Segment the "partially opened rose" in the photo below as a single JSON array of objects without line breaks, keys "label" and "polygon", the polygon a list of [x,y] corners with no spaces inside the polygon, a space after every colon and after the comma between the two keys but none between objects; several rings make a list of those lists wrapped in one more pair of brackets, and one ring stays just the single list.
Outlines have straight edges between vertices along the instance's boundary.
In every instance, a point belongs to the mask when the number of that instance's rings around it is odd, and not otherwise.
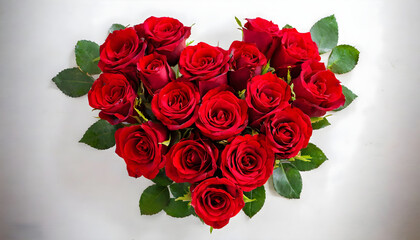
[{"label": "partially opened rose", "polygon": [[163,156],[166,152],[167,147],[163,144],[159,144],[169,139],[168,138],[168,132],[164,126],[159,123],[149,121],[140,125],[129,126],[118,129],[115,134],[116,146],[116,153],[123,158],[126,163],[129,176],[137,178],[143,176],[149,179],[155,178],[160,169],[164,167],[165,163]]},{"label": "partially opened rose", "polygon": [[278,34],[280,30],[277,24],[275,24],[271,21],[262,18],[256,17],[258,18],[252,19],[246,18],[247,21],[244,25],[243,32],[243,41],[250,43],[255,43],[259,50],[269,59],[270,59],[274,51],[279,43],[279,39]]}]

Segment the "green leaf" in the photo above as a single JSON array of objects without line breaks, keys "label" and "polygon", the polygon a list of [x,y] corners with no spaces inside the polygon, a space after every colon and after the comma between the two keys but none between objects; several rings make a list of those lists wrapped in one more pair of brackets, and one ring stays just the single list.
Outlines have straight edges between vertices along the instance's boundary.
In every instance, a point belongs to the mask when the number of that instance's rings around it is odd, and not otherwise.
[{"label": "green leaf", "polygon": [[240,28],[243,28],[241,21],[235,16],[235,19]]},{"label": "green leaf", "polygon": [[181,201],[177,201],[173,198],[171,198],[168,205],[164,208],[164,210],[167,214],[168,215],[173,217],[180,218],[186,217],[190,215],[194,212],[194,210],[188,203],[188,202]]},{"label": "green leaf", "polygon": [[281,163],[278,168],[274,169],[273,174],[273,181],[274,189],[282,196],[291,199],[299,199],[302,188],[302,180],[299,172],[292,164],[288,163]]},{"label": "green leaf", "polygon": [[108,31],[110,33],[112,33],[114,31],[124,29],[126,28],[124,25],[115,23],[116,24],[112,24]]},{"label": "green leaf", "polygon": [[347,45],[339,45],[333,49],[329,57],[328,62],[328,69],[335,73],[340,74],[346,73],[352,70],[357,64],[359,57],[359,51],[355,48],[353,46]]},{"label": "green leaf", "polygon": [[246,203],[243,209],[244,213],[249,217],[252,218],[256,213],[260,211],[260,210],[263,206],[265,201],[266,195],[264,186],[261,186],[249,192],[244,192],[243,194],[250,199],[255,199],[255,201],[250,202]]},{"label": "green leaf", "polygon": [[145,189],[140,198],[139,204],[140,210],[141,215],[152,215],[157,213],[164,209],[169,203],[170,200],[169,195],[169,191],[167,187],[165,186],[156,185],[152,185]]},{"label": "green leaf", "polygon": [[112,125],[105,120],[100,119],[88,128],[82,138],[79,142],[84,143],[94,148],[102,150],[110,148],[115,145],[115,136],[114,138],[115,131],[120,127],[117,125]]},{"label": "green leaf", "polygon": [[338,27],[335,16],[333,15],[332,15],[327,17],[323,18],[314,24],[310,30],[311,36],[313,41],[317,44],[320,55],[321,54],[328,52],[336,46],[337,46],[338,40]]},{"label": "green leaf", "polygon": [[293,28],[291,25],[287,24],[281,29],[289,29]]},{"label": "green leaf", "polygon": [[309,143],[307,147],[301,150],[301,155],[307,155],[311,156],[311,157],[310,161],[302,161],[298,159],[295,160],[292,164],[300,171],[308,171],[317,168],[324,162],[328,159],[327,158],[320,148],[318,148],[315,144]]},{"label": "green leaf", "polygon": [[171,184],[172,184],[173,181],[169,178],[166,175],[164,169],[161,169],[157,175],[152,181],[157,184],[163,186],[167,186]]},{"label": "green leaf", "polygon": [[339,111],[345,108],[353,102],[353,100],[357,98],[358,96],[355,94],[349,89],[343,85],[342,86],[343,95],[345,96],[345,101],[344,105],[334,110],[335,111]]},{"label": "green leaf", "polygon": [[71,97],[79,97],[87,94],[91,87],[94,81],[94,79],[81,71],[78,67],[66,69],[57,74],[52,80],[63,93]]},{"label": "green leaf", "polygon": [[75,47],[76,62],[82,71],[91,75],[102,73],[98,66],[99,56],[99,45],[94,42],[86,40],[82,40],[78,41]]},{"label": "green leaf", "polygon": [[170,185],[170,190],[172,194],[175,198],[182,197],[189,192],[190,183],[174,183]]},{"label": "green leaf", "polygon": [[323,128],[327,126],[331,125],[327,119],[328,118],[324,117],[320,120],[312,123],[312,127],[314,130]]}]

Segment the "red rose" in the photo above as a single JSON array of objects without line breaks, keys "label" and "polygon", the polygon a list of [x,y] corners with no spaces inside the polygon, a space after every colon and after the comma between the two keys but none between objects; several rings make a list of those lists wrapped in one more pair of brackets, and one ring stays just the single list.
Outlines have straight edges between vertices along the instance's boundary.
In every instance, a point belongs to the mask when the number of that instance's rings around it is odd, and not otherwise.
[{"label": "red rose", "polygon": [[155,123],[150,121],[139,125],[135,125],[121,128],[117,130],[115,134],[116,146],[116,153],[125,160],[129,176],[137,178],[143,175],[149,179],[155,178],[160,169],[164,167],[165,163],[163,156],[166,152],[166,146],[159,143],[166,141],[168,138],[168,133],[165,127],[159,123]]},{"label": "red rose", "polygon": [[240,91],[246,88],[248,80],[254,76],[261,74],[262,67],[268,63],[265,57],[258,49],[255,44],[247,43],[239,41],[234,41],[231,45],[229,51],[231,58],[230,63],[230,67],[231,71],[228,72],[229,84],[231,86],[237,91]]},{"label": "red rose", "polygon": [[291,92],[290,88],[286,82],[270,72],[263,75],[258,75],[252,78],[247,87],[246,95],[245,99],[248,105],[249,109],[249,113],[251,125],[255,125],[254,121],[255,121],[264,116],[271,111],[278,107],[283,108],[288,105],[291,97]]},{"label": "red rose", "polygon": [[319,117],[324,115],[328,111],[333,110],[345,104],[345,97],[342,92],[342,88],[340,82],[330,70],[326,70],[324,63],[312,60],[308,60],[302,64],[302,69],[301,73],[297,78],[293,80],[294,87],[294,91],[296,95],[296,99],[293,103],[293,105],[301,109],[303,112],[311,117]]},{"label": "red rose", "polygon": [[222,153],[220,168],[224,177],[230,180],[237,185],[244,191],[250,191],[260,186],[264,185],[273,172],[274,162],[274,153],[266,142],[264,135],[259,134],[254,136],[248,135],[240,136],[236,136],[232,142],[226,146]]},{"label": "red rose", "polygon": [[309,59],[320,60],[320,57],[316,43],[312,40],[310,32],[304,33],[300,33],[294,28],[289,29],[288,28],[280,30],[279,36],[281,39],[281,43],[274,52],[270,63],[272,67],[276,69],[276,73],[281,77],[286,77],[289,66],[291,69],[291,74],[293,78],[299,74],[300,64]]},{"label": "red rose", "polygon": [[100,59],[98,65],[100,69],[104,72],[119,72],[130,75],[135,75],[136,69],[136,65],[140,57],[144,56],[147,44],[141,39],[139,39],[136,32],[133,27],[115,31],[109,34],[104,43],[100,47]]},{"label": "red rose", "polygon": [[163,88],[161,90],[158,94],[154,95],[151,105],[153,113],[156,117],[159,120],[171,130],[176,130],[189,127],[196,121],[198,114],[200,96],[196,87],[191,82],[185,82],[177,81],[175,82],[171,82]]},{"label": "red rose", "polygon": [[175,74],[167,62],[165,56],[157,53],[154,53],[143,57],[139,59],[137,66],[139,78],[140,78],[144,85],[151,95],[155,94],[158,91],[175,78]]},{"label": "red rose", "polygon": [[179,59],[180,55],[182,51],[186,46],[186,39],[190,36],[191,32],[191,27],[186,27],[180,22],[176,19],[168,17],[162,17],[158,18],[152,16],[145,20],[145,22],[141,24],[134,26],[140,37],[145,37],[149,45],[149,53],[154,51],[158,53],[166,56],[168,61],[171,66],[176,65]]},{"label": "red rose", "polygon": [[108,121],[110,124],[115,125],[124,121],[125,121],[133,115],[133,106],[137,95],[124,75],[120,74],[102,73],[92,86],[88,93],[88,98],[90,106],[93,108],[101,110],[99,114],[100,118]]},{"label": "red rose", "polygon": [[201,95],[204,95],[207,91],[223,84],[227,84],[227,72],[229,69],[229,55],[227,51],[219,47],[214,47],[202,42],[194,46],[189,46],[185,48],[180,57],[179,64],[180,73],[182,74],[184,78],[190,81],[197,81],[199,89]]},{"label": "red rose", "polygon": [[264,121],[261,130],[266,136],[267,141],[272,147],[273,151],[277,154],[278,158],[287,159],[296,156],[301,149],[306,147],[312,134],[312,125],[309,117],[303,113],[300,109],[289,106],[283,109],[277,109],[269,114]]},{"label": "red rose", "polygon": [[198,136],[196,137],[182,140],[174,145],[166,155],[166,168],[165,168],[167,176],[176,182],[188,182],[192,183],[200,181],[213,176],[217,168],[217,164],[219,151],[212,142],[211,140],[201,138]]},{"label": "red rose", "polygon": [[244,24],[243,33],[243,41],[250,43],[255,43],[259,50],[269,59],[270,59],[275,49],[279,43],[279,39],[278,34],[280,30],[278,26],[271,21],[266,20],[258,17],[254,19],[245,19],[248,21]]},{"label": "red rose", "polygon": [[236,97],[232,92],[229,86],[223,85],[209,91],[202,99],[202,103],[199,109],[196,125],[203,134],[213,140],[223,140],[238,134],[247,126],[248,122],[247,105],[245,101]]},{"label": "red rose", "polygon": [[194,208],[197,215],[208,225],[212,226],[213,228],[220,229],[229,223],[230,218],[235,216],[244,206],[243,193],[236,185],[227,179],[223,178],[219,178],[210,178],[205,180],[196,186],[192,191],[192,199],[191,204]]}]

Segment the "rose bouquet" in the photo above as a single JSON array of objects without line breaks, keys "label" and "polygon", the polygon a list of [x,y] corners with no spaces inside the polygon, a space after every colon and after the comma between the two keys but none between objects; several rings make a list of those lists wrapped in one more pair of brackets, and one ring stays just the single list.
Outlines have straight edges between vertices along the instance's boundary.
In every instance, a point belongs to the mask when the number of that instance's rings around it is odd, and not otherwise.
[{"label": "rose bouquet", "polygon": [[[59,89],[71,97],[77,97],[87,94],[90,106],[99,112],[99,120],[88,129],[80,141],[98,149],[108,149],[116,144],[116,154],[124,160],[129,176],[136,178],[143,176],[155,182],[141,193],[139,204],[141,214],[152,215],[164,210],[169,216],[182,217],[194,215],[213,228],[223,228],[241,209],[251,218],[263,207],[265,199],[264,185],[272,175],[274,188],[280,195],[289,198],[299,198],[303,186],[299,171],[307,171],[319,167],[327,158],[320,149],[309,141],[314,129],[319,129],[329,125],[326,112],[342,110],[355,99],[356,95],[342,85],[335,75],[349,72],[357,64],[359,52],[350,45],[338,45],[338,28],[334,15],[319,20],[308,33],[301,33],[287,24],[282,30],[272,22],[261,18],[247,19],[244,25],[236,18],[243,41],[233,41],[228,50],[202,42],[194,45],[187,41],[192,30],[175,19],[167,17],[151,17],[133,27],[126,27],[119,24],[113,24],[104,43],[100,46],[91,41],[81,40],[76,44],[75,53],[78,67],[64,70],[52,79]],[[320,60],[320,54],[331,52],[326,66]]]}]

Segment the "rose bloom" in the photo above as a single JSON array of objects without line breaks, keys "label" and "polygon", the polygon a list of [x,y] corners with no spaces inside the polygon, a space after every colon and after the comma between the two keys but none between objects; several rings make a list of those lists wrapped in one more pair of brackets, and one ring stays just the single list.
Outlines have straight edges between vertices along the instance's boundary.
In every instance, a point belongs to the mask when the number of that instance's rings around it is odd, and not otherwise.
[{"label": "rose bloom", "polygon": [[212,226],[213,228],[220,229],[229,223],[230,218],[235,216],[244,206],[243,193],[238,187],[238,186],[225,178],[220,178],[216,177],[207,179],[198,184],[196,187],[192,189],[192,198],[191,205],[193,206],[196,213],[206,224]]},{"label": "rose bloom", "polygon": [[300,109],[288,106],[288,107],[282,109],[278,108],[265,117],[264,122],[261,128],[261,132],[265,134],[267,141],[272,147],[278,158],[287,159],[296,156],[301,149],[306,147],[312,134],[312,125],[309,117],[303,113]]},{"label": "rose bloom", "polygon": [[267,59],[270,59],[275,49],[279,43],[279,39],[278,34],[280,30],[277,24],[275,24],[271,21],[264,19],[258,17],[254,19],[245,19],[248,21],[244,24],[243,33],[243,41],[249,43],[255,43],[259,50],[265,55]]},{"label": "rose bloom", "polygon": [[308,60],[302,64],[302,69],[301,73],[297,78],[293,80],[294,87],[294,91],[296,95],[296,99],[293,103],[293,105],[301,109],[306,114],[311,117],[319,117],[325,115],[327,111],[333,110],[345,104],[345,97],[342,92],[342,88],[340,83],[332,72],[326,69],[324,63],[312,60]]},{"label": "rose bloom", "polygon": [[186,39],[190,36],[191,32],[191,27],[186,27],[178,20],[173,18],[167,17],[156,17],[152,16],[145,20],[144,23],[134,26],[140,37],[144,37],[149,44],[148,47],[148,53],[155,52],[166,56],[168,61],[171,66],[176,65],[179,59],[181,51],[186,47]]},{"label": "rose bloom", "polygon": [[137,96],[136,93],[131,86],[124,75],[120,74],[102,73],[99,77],[93,84],[91,89],[89,90],[88,95],[89,104],[92,108],[101,110],[99,114],[100,118],[108,121],[110,124],[115,125],[129,119],[133,114],[133,108],[135,100]]},{"label": "rose bloom", "polygon": [[155,116],[159,120],[171,130],[176,130],[189,127],[196,121],[198,114],[200,95],[195,85],[189,82],[175,81],[168,84],[157,94],[153,98],[151,104],[152,111]]},{"label": "rose bloom", "polygon": [[264,135],[259,134],[254,136],[248,135],[240,136],[236,136],[231,143],[226,146],[222,153],[220,167],[223,176],[230,180],[237,185],[244,191],[250,191],[260,186],[264,185],[273,172],[275,158],[272,150],[266,142]]},{"label": "rose bloom", "polygon": [[219,47],[214,47],[200,41],[196,46],[187,46],[181,54],[179,62],[179,69],[184,78],[190,81],[196,81],[201,95],[204,95],[207,91],[223,84],[227,84],[227,73],[229,69],[229,55],[227,51]]},{"label": "rose bloom", "polygon": [[203,97],[201,105],[198,112],[198,118],[196,122],[196,126],[202,133],[204,135],[214,140],[220,140],[227,139],[238,134],[244,130],[248,123],[247,105],[245,101],[236,97],[232,92],[230,87],[227,85],[223,85],[211,90]]},{"label": "rose bloom", "polygon": [[155,178],[160,169],[164,167],[165,163],[163,156],[166,152],[167,147],[160,143],[168,140],[168,132],[164,126],[159,123],[149,121],[140,125],[134,125],[118,129],[115,134],[116,146],[116,153],[123,158],[127,165],[127,169],[129,176],[137,178],[143,175],[145,177],[149,179]]},{"label": "rose bloom", "polygon": [[316,43],[312,40],[310,32],[304,33],[300,33],[294,28],[287,28],[280,31],[279,36],[281,39],[281,43],[276,49],[272,56],[270,64],[275,69],[278,76],[281,77],[286,78],[288,69],[290,68],[291,76],[293,79],[299,74],[300,70],[300,64],[309,59],[320,60],[320,57]]},{"label": "rose bloom", "polygon": [[166,57],[157,53],[154,53],[143,57],[139,59],[137,66],[138,74],[140,79],[144,85],[151,95],[155,94],[157,92],[167,84],[171,81],[175,79],[175,73],[166,61]]},{"label": "rose bloom", "polygon": [[252,78],[247,87],[246,95],[245,99],[248,105],[249,109],[249,115],[251,124],[254,128],[258,125],[254,122],[276,108],[283,108],[288,105],[291,97],[291,90],[286,82],[270,72],[263,75],[258,75]]},{"label": "rose bloom", "polygon": [[239,41],[234,41],[229,48],[229,52],[232,57],[230,61],[230,67],[231,71],[228,72],[229,85],[233,87],[236,91],[240,91],[246,89],[247,83],[249,79],[256,75],[260,75],[262,70],[263,66],[267,64],[267,61],[265,57],[258,49],[255,44],[247,43]]},{"label": "rose bloom", "polygon": [[194,183],[213,176],[217,168],[217,164],[219,153],[218,148],[213,144],[211,140],[203,138],[196,133],[196,136],[184,139],[172,146],[170,150],[166,155],[166,168],[165,168],[167,176],[176,182],[187,182]]}]

